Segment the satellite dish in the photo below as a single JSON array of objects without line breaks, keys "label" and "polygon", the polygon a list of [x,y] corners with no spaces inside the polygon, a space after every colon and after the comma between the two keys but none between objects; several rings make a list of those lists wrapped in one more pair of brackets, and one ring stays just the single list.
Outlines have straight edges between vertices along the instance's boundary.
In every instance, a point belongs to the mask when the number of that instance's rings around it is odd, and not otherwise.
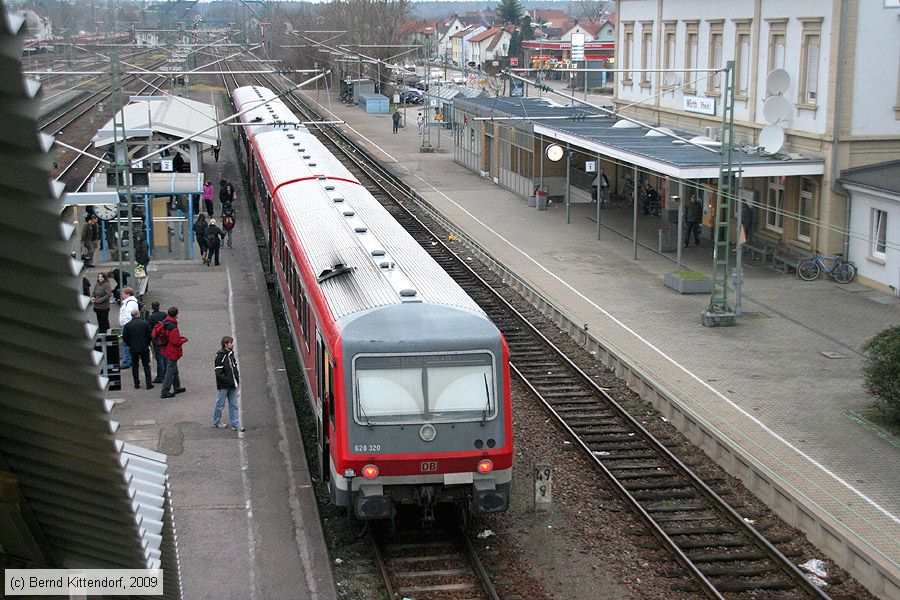
[{"label": "satellite dish", "polygon": [[790,120],[792,113],[792,104],[783,96],[778,95],[771,96],[764,102],[763,113],[764,118],[770,123],[774,124],[785,121]]},{"label": "satellite dish", "polygon": [[769,93],[775,95],[783,94],[788,89],[790,82],[790,75],[785,69],[774,69],[768,73],[766,80],[766,88]]},{"label": "satellite dish", "polygon": [[665,127],[660,127],[655,129],[649,130],[643,137],[657,137],[674,136],[675,132],[671,128]]},{"label": "satellite dish", "polygon": [[781,149],[785,141],[785,135],[782,129],[775,125],[769,125],[762,130],[759,137],[759,145],[762,150],[769,154],[775,154]]},{"label": "satellite dish", "polygon": [[664,73],[663,80],[663,84],[668,87],[673,87],[677,85],[679,81],[677,73],[672,72]]}]

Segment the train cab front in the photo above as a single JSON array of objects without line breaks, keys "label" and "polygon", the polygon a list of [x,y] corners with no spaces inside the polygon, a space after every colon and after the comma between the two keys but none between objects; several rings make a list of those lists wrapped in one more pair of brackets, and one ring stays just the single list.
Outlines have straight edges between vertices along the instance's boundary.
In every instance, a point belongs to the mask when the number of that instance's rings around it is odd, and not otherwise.
[{"label": "train cab front", "polygon": [[[491,514],[508,510],[510,500],[511,466],[494,471],[495,460],[470,456],[464,457],[420,460],[396,459],[373,460],[356,470],[346,469],[343,477],[333,479],[338,496],[333,499],[340,505],[352,505],[355,516],[359,519],[389,519],[395,516],[400,506],[418,506],[426,517],[430,517],[438,504],[454,503],[459,504],[472,514]],[[379,465],[386,465],[389,471],[399,474],[386,475]],[[494,456],[503,464],[509,463],[505,457]],[[448,470],[453,472],[435,473],[435,469]]]}]

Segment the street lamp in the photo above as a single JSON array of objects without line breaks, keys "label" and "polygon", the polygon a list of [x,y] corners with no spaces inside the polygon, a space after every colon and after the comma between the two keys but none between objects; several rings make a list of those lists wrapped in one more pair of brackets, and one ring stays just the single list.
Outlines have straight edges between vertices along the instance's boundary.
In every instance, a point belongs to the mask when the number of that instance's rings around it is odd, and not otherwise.
[{"label": "street lamp", "polygon": [[[550,21],[541,23],[531,22],[530,27],[534,29],[541,28],[541,40],[539,46],[539,68],[536,76],[536,80],[539,85],[542,82],[541,71],[543,67],[543,43],[548,37],[543,29],[552,25]],[[541,91],[539,86],[539,98],[541,95]]]}]

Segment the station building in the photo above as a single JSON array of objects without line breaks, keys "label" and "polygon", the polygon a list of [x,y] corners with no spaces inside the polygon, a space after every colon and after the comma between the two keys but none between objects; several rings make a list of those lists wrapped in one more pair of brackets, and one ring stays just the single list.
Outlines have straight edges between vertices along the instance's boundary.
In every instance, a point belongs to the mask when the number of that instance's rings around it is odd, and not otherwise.
[{"label": "station building", "polygon": [[[721,2],[714,0],[620,0],[617,4],[617,68],[625,70],[617,78],[614,101],[618,110],[643,121],[714,136],[721,126],[725,74],[695,73],[691,69],[719,68],[734,60],[734,138],[750,147],[760,146],[764,130],[774,124],[784,132],[784,143],[773,155],[790,162],[796,156],[813,157],[823,162],[822,173],[798,173],[771,177],[753,189],[758,215],[758,243],[798,255],[842,252],[859,267],[859,281],[885,291],[900,288],[900,267],[879,257],[878,231],[887,231],[887,248],[896,247],[899,235],[900,205],[894,202],[866,211],[855,210],[853,195],[841,182],[841,172],[895,160],[900,152],[900,4],[894,1],[820,0]],[[786,72],[786,89],[779,94],[767,88],[767,75],[778,68]],[[788,108],[773,115],[765,108],[773,95],[782,95]],[[640,69],[666,69],[672,72],[649,72]]]}]

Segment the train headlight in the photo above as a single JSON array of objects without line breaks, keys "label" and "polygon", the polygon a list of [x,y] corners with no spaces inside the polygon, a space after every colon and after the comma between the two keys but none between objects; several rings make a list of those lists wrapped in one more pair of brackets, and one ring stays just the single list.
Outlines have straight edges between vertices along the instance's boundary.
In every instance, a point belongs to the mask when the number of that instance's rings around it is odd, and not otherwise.
[{"label": "train headlight", "polygon": [[434,440],[436,436],[436,430],[434,426],[429,423],[424,423],[421,427],[419,431],[419,435],[422,440],[426,442],[430,442]]},{"label": "train headlight", "polygon": [[484,459],[478,463],[477,469],[479,473],[490,473],[493,469],[493,465],[492,461],[488,459]]},{"label": "train headlight", "polygon": [[379,470],[377,466],[372,464],[370,464],[363,467],[362,472],[363,476],[367,479],[373,479],[379,476]]}]

